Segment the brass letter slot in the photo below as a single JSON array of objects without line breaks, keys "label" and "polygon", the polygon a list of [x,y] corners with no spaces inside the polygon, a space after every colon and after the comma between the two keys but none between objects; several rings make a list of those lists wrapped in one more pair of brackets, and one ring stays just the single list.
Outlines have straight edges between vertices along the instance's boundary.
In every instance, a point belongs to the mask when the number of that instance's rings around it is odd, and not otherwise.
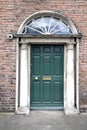
[{"label": "brass letter slot", "polygon": [[43,80],[51,80],[51,76],[43,76]]}]

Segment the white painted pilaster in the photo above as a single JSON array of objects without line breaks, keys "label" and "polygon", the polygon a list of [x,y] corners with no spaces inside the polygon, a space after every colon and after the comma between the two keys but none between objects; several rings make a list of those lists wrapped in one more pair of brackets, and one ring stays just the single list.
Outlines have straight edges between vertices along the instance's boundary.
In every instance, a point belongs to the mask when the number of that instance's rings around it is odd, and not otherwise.
[{"label": "white painted pilaster", "polygon": [[18,103],[19,95],[18,97],[19,93],[18,95],[19,90],[18,92],[19,84],[19,44],[18,43],[19,39],[17,37],[16,42],[16,98],[15,109],[15,113],[17,111],[18,107]]},{"label": "white painted pilaster", "polygon": [[66,103],[65,114],[72,114],[76,113],[75,104],[75,84],[74,71],[75,71],[74,68],[74,46],[72,43],[71,45],[67,45],[67,63],[66,67],[67,71],[66,69],[67,73],[67,77],[66,81],[67,79],[66,84]]},{"label": "white painted pilaster", "polygon": [[80,43],[79,39],[77,39],[76,50],[76,106],[78,110],[79,113],[79,41]]},{"label": "white painted pilaster", "polygon": [[27,56],[28,58],[27,54],[28,56],[27,52],[28,54],[27,44],[21,44],[20,55],[20,90],[19,94],[20,92],[19,97],[20,95],[19,102],[19,107],[17,111],[18,114],[29,114],[28,101],[28,68],[27,64],[28,66],[27,61],[28,63]]}]

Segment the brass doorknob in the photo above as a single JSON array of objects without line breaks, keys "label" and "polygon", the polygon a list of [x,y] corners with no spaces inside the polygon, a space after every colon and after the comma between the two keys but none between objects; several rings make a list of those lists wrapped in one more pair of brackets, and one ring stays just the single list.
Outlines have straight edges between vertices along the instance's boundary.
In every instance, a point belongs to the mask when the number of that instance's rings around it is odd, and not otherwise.
[{"label": "brass doorknob", "polygon": [[35,80],[38,80],[38,77],[36,75]]}]

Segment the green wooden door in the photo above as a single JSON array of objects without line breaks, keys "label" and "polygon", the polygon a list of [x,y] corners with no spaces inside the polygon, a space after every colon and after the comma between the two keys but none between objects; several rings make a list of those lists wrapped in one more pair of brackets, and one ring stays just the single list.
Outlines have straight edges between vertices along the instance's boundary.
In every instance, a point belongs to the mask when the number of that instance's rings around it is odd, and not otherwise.
[{"label": "green wooden door", "polygon": [[64,50],[63,46],[55,45],[32,45],[31,48],[31,94],[30,92],[31,98],[31,109],[63,109],[63,76],[63,64],[64,58],[63,54]]}]

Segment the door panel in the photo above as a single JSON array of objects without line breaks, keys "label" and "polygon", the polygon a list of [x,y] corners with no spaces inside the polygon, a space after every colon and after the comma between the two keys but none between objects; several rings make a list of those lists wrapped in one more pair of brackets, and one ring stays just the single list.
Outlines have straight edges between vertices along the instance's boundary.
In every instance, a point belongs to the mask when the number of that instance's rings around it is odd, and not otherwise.
[{"label": "door panel", "polygon": [[54,82],[53,95],[53,101],[56,102],[61,101],[61,100],[62,92],[61,94],[62,91],[60,85],[61,87],[61,82],[55,81]]},{"label": "door panel", "polygon": [[43,84],[43,103],[50,103],[51,95],[51,82],[47,81],[44,81]]},{"label": "door panel", "polygon": [[43,75],[47,75],[50,74],[51,70],[51,66],[50,68],[51,62],[51,56],[47,55],[43,55],[43,59],[42,57],[43,63]]},{"label": "door panel", "polygon": [[36,74],[34,75],[40,74],[40,71],[41,67],[39,63],[40,59],[41,60],[40,56],[36,55],[37,56],[32,56],[32,62],[33,66],[32,70],[32,74]]},{"label": "door panel", "polygon": [[54,62],[53,67],[53,74],[58,75],[62,74],[61,73],[61,56],[55,55],[53,57],[53,64]]},{"label": "door panel", "polygon": [[33,85],[32,98],[32,102],[34,103],[38,103],[36,102],[40,103],[40,82],[36,82],[34,80],[32,85]]},{"label": "door panel", "polygon": [[42,108],[42,109],[47,108],[51,109],[52,108],[58,109],[63,108],[63,50],[64,52],[63,46],[53,45],[34,45],[32,46],[31,47],[31,109],[35,109]]}]

